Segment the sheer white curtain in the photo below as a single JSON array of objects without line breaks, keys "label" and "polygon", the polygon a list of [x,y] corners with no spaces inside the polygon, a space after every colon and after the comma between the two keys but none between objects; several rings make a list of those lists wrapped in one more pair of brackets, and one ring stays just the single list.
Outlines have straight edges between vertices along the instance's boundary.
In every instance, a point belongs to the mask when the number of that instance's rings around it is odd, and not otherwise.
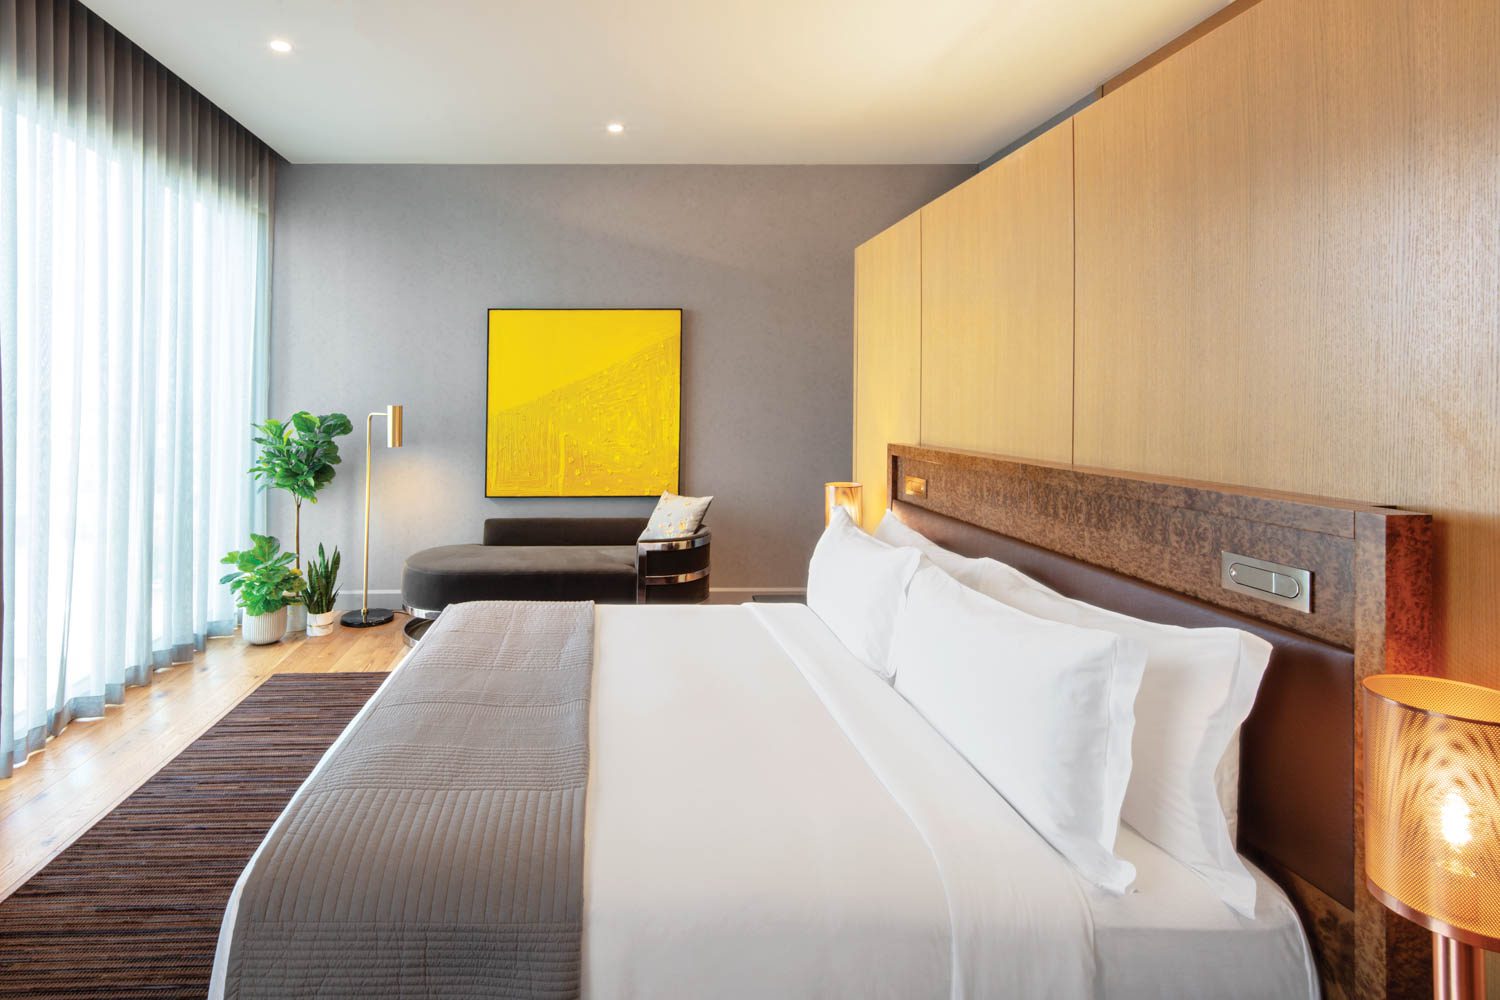
[{"label": "sheer white curtain", "polygon": [[0,375],[3,379],[3,673],[0,677],[0,777],[75,717],[99,715],[131,685],[150,683],[154,669],[191,656],[207,635],[233,628],[234,611],[216,559],[244,542],[258,508],[246,471],[251,463],[249,424],[263,412],[271,190],[275,154],[73,0],[0,0]]}]

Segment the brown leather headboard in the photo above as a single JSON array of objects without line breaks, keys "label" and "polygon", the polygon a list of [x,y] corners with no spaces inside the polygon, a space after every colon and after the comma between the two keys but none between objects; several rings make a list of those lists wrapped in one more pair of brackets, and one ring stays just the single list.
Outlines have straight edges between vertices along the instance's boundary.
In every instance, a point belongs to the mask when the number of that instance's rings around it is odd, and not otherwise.
[{"label": "brown leather headboard", "polygon": [[[1275,648],[1254,708],[1242,731],[1239,847],[1283,886],[1300,910],[1328,997],[1416,997],[1428,989],[1425,937],[1383,909],[1363,888],[1361,818],[1356,793],[1360,778],[1358,679],[1385,670],[1431,670],[1431,522],[1428,516],[1353,503],[1070,467],[910,445],[890,446],[890,497],[897,516],[939,544],[966,555],[999,558],[1070,597],[1147,620],[1188,627],[1231,626],[1258,634]],[[1218,582],[1223,551],[1311,570],[1314,599],[1310,612],[1295,611],[1226,590]]]}]

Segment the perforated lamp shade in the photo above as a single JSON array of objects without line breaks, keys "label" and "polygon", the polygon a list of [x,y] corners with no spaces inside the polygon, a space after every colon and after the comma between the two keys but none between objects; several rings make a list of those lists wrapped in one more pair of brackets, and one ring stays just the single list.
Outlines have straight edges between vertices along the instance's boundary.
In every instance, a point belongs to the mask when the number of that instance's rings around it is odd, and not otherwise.
[{"label": "perforated lamp shade", "polygon": [[837,507],[842,507],[849,515],[854,524],[859,525],[861,521],[862,495],[862,484],[855,482],[830,482],[825,484],[825,526],[831,519],[833,510]]},{"label": "perforated lamp shade", "polygon": [[1444,937],[1478,948],[1500,949],[1500,690],[1418,675],[1381,674],[1364,680],[1365,864],[1369,889],[1388,907]]}]

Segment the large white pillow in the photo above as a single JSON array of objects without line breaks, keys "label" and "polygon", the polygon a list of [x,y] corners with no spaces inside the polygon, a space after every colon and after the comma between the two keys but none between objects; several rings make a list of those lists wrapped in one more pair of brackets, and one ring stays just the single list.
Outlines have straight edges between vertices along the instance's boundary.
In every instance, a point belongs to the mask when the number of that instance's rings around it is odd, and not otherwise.
[{"label": "large white pillow", "polygon": [[828,525],[816,546],[809,567],[807,602],[810,609],[823,621],[847,649],[886,680],[892,676],[889,653],[894,621],[905,601],[907,588],[922,556],[911,548],[895,548],[875,539],[857,527],[842,508],[834,508]]},{"label": "large white pillow", "polygon": [[1145,661],[1145,649],[1112,633],[1049,622],[1012,609],[965,586],[929,562],[916,571],[897,622],[891,652],[896,689],[960,752],[1035,830],[1091,882],[1113,893],[1124,892],[1134,880],[1134,867],[1112,853],[1131,770],[1132,709]]},{"label": "large white pillow", "polygon": [[[902,522],[891,512],[887,511],[874,536],[894,546],[915,548],[931,561],[965,584],[999,600],[1043,617],[1050,617],[1046,602],[1015,601],[1015,588],[1033,589],[1061,600],[1067,599],[1010,566],[991,559],[966,557],[940,546]],[[1238,817],[1238,796],[1240,755],[1239,728],[1237,724],[1215,771],[1216,792],[1230,837],[1234,843]],[[1126,617],[1126,620],[1164,631],[1152,635],[1167,645],[1176,634],[1215,631],[1179,629]],[[1099,624],[1090,626],[1110,628],[1112,623],[1101,618]],[[1152,736],[1138,731],[1137,741],[1149,740]],[[1151,675],[1153,658],[1148,658],[1147,673]],[[1152,656],[1161,657],[1167,650],[1157,650]],[[1138,774],[1143,772],[1138,760],[1135,770]],[[1071,601],[1086,609],[1093,606]],[[1067,616],[1056,620],[1072,621]],[[1237,636],[1245,634],[1232,629]]]},{"label": "large white pillow", "polygon": [[940,546],[903,522],[891,511],[886,511],[874,534],[875,538],[891,546],[914,548],[950,575],[958,578],[980,560],[960,555]]},{"label": "large white pillow", "polygon": [[1188,629],[1140,620],[1063,597],[1012,567],[991,559],[972,559],[947,551],[887,514],[876,534],[893,544],[915,547],[961,582],[1009,606],[1049,620],[1115,632],[1145,645],[1148,659],[1135,710],[1132,777],[1122,811],[1122,820],[1203,878],[1227,905],[1249,917],[1255,913],[1256,882],[1235,851],[1234,834],[1238,796],[1239,729],[1252,707],[1272,650],[1269,642],[1233,628]]}]

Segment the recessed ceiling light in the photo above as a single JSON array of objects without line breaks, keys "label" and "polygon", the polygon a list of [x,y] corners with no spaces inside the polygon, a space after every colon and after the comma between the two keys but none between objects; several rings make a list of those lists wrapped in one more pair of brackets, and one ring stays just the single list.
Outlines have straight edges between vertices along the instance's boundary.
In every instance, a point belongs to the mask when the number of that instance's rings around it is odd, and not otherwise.
[{"label": "recessed ceiling light", "polygon": [[271,50],[279,54],[288,54],[292,52],[293,47],[291,43],[284,39],[277,38],[271,40],[268,44]]},{"label": "recessed ceiling light", "polygon": [[606,130],[611,134],[620,134],[624,132],[624,124],[617,122],[611,122],[606,126]]}]

